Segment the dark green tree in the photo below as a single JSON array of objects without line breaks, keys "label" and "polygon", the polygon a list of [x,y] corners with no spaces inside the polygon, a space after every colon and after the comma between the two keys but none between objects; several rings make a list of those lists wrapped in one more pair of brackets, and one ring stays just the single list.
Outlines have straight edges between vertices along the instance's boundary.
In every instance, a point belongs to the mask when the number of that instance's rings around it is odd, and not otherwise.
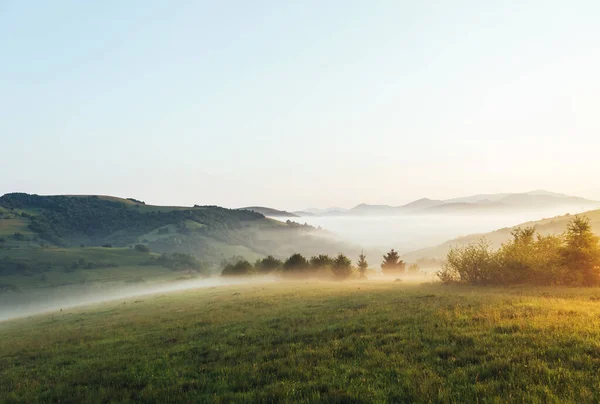
[{"label": "dark green tree", "polygon": [[382,272],[386,275],[399,275],[404,273],[405,268],[406,264],[400,258],[399,253],[392,249],[384,256],[384,260],[381,265]]},{"label": "dark green tree", "polygon": [[222,272],[222,276],[237,276],[248,275],[252,273],[254,268],[251,263],[246,260],[241,260],[234,264],[229,264],[224,268]]},{"label": "dark green tree", "polygon": [[350,277],[352,273],[352,261],[347,257],[343,254],[340,253],[333,261],[332,270],[334,274],[337,279],[342,280],[346,279]]},{"label": "dark green tree", "polygon": [[277,259],[271,255],[269,255],[261,260],[257,260],[255,267],[258,271],[263,274],[267,274],[281,269],[283,264],[281,260]]},{"label": "dark green tree", "polygon": [[359,254],[359,259],[357,263],[357,267],[360,274],[360,278],[362,279],[366,279],[366,272],[368,268],[368,263],[366,259],[366,255],[365,254],[361,252],[360,256]]},{"label": "dark green tree", "polygon": [[306,273],[309,267],[309,263],[303,255],[296,253],[291,256],[284,262],[283,267],[283,271],[285,274],[296,275],[303,273]]},{"label": "dark green tree", "polygon": [[315,270],[331,268],[334,262],[334,261],[329,255],[323,254],[319,254],[321,255],[311,257],[310,260],[310,265],[313,270]]}]

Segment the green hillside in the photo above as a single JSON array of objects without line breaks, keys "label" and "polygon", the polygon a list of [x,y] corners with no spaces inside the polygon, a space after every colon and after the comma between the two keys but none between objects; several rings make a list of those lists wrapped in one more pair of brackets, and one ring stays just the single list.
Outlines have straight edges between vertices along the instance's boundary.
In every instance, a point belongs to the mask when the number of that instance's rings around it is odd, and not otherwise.
[{"label": "green hillside", "polygon": [[[269,219],[259,213],[246,210],[227,209],[215,206],[175,207],[147,205],[141,201],[104,196],[44,196],[15,193],[0,197],[0,285],[29,285],[52,286],[68,283],[119,277],[126,279],[153,276],[158,272],[170,274],[170,268],[146,262],[152,257],[156,258],[161,254],[188,254],[198,259],[204,272],[215,271],[223,260],[241,256],[251,261],[270,254],[282,258],[297,252],[308,255],[321,253],[334,254],[341,252],[357,256],[361,249],[335,240],[329,233],[306,225]],[[137,244],[151,250],[145,253],[134,249]]]},{"label": "green hillside", "polygon": [[[465,236],[450,240],[440,245],[415,251],[404,255],[403,258],[410,261],[424,258],[443,259],[451,247],[462,246],[474,243],[483,238],[488,240],[493,248],[498,248],[504,243],[511,239],[511,232],[518,227],[535,227],[537,232],[543,235],[556,234],[561,234],[565,229],[568,222],[572,219],[573,215],[566,215],[523,223],[516,226],[504,228],[488,233],[474,234]],[[585,216],[590,219],[590,223],[597,234],[600,234],[600,210],[593,210],[587,212],[581,213],[580,216]]]}]

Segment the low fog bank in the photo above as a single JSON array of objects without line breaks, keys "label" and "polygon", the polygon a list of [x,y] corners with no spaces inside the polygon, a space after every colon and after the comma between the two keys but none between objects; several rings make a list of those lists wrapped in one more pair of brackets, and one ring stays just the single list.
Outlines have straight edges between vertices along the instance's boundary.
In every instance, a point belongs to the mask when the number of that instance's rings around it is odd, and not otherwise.
[{"label": "low fog bank", "polygon": [[255,275],[232,277],[224,277],[218,276],[206,278],[130,286],[120,285],[73,285],[49,288],[42,288],[20,292],[0,294],[0,322],[20,318],[66,310],[88,305],[133,298],[142,296],[222,286],[285,283],[317,284],[321,283],[354,286],[367,282],[437,283],[437,276],[433,272],[406,273],[395,276],[369,270],[368,279],[361,279],[355,278],[341,281],[317,275],[306,278],[298,278],[273,275]]},{"label": "low fog bank", "polygon": [[573,214],[578,212],[561,209],[543,209],[543,210],[519,212],[498,212],[490,214],[421,215],[423,214],[386,216],[318,216],[286,217],[274,217],[273,219],[284,221],[289,220],[300,223],[306,223],[316,227],[320,226],[342,238],[357,244],[365,248],[373,248],[385,251],[392,248],[404,253],[440,244],[458,237],[480,233],[485,233],[531,221],[535,221],[569,213]]},{"label": "low fog bank", "polygon": [[275,282],[278,278],[274,276],[254,276],[252,277],[237,278],[215,277],[148,284],[126,285],[122,284],[107,284],[73,285],[32,289],[20,292],[0,293],[0,321],[58,311],[86,305],[147,295],[213,287],[246,284]]}]

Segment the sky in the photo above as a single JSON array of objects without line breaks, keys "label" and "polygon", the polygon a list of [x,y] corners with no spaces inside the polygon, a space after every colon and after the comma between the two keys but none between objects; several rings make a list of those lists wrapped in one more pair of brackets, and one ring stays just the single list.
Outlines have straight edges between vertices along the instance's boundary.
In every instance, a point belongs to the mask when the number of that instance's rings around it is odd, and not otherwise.
[{"label": "sky", "polygon": [[34,1],[2,0],[0,6],[0,193],[21,192],[44,194],[104,194],[141,199],[153,204],[242,206],[259,205],[288,209],[335,206],[350,207],[360,203],[402,204],[423,197],[444,199],[478,193],[521,192],[542,189],[600,199],[597,177],[600,170],[600,1],[521,0],[497,2],[469,1],[221,1]]}]

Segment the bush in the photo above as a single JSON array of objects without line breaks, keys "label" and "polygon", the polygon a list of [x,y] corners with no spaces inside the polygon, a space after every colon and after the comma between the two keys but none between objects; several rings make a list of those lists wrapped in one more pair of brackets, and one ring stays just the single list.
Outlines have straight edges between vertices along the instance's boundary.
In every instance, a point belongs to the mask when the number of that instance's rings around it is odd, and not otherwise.
[{"label": "bush", "polygon": [[343,254],[340,253],[334,260],[332,267],[332,270],[336,278],[340,280],[346,279],[350,277],[353,271],[352,264],[351,260]]},{"label": "bush", "polygon": [[576,216],[569,223],[563,236],[542,236],[536,233],[534,228],[515,229],[512,233],[513,239],[503,245],[496,251],[491,250],[488,241],[482,240],[476,244],[450,249],[441,270],[436,274],[443,282],[460,282],[474,284],[498,284],[502,285],[521,284],[591,286],[600,285],[600,239],[593,233],[588,219]]},{"label": "bush", "polygon": [[307,274],[309,267],[309,263],[303,255],[296,253],[291,256],[284,262],[283,267],[283,273],[290,275],[299,275],[303,273]]},{"label": "bush", "polygon": [[222,272],[222,276],[235,276],[248,275],[252,273],[254,269],[251,263],[246,260],[241,260],[234,264],[229,264],[224,268]]},{"label": "bush", "polygon": [[150,252],[150,248],[148,246],[141,244],[136,244],[134,248],[136,251],[144,253],[148,253]]},{"label": "bush", "polygon": [[261,260],[257,260],[255,267],[260,273],[267,274],[281,269],[283,264],[281,260],[277,259],[270,255]]},{"label": "bush", "polygon": [[326,269],[330,269],[333,265],[334,263],[334,259],[332,259],[329,255],[323,254],[319,254],[321,255],[311,257],[310,260],[310,267],[314,270]]},{"label": "bush", "polygon": [[451,248],[447,255],[446,260],[442,266],[442,270],[437,273],[442,281],[449,282],[454,281],[475,284],[485,283],[493,266],[493,254],[490,249],[490,245],[487,240],[483,239],[476,244],[472,244],[462,247]]},{"label": "bush", "polygon": [[594,286],[600,284],[600,251],[599,238],[592,231],[589,219],[584,217],[577,216],[568,223],[564,238],[564,245],[560,253],[562,260],[562,264],[570,269],[567,281],[571,284],[577,285]]}]

